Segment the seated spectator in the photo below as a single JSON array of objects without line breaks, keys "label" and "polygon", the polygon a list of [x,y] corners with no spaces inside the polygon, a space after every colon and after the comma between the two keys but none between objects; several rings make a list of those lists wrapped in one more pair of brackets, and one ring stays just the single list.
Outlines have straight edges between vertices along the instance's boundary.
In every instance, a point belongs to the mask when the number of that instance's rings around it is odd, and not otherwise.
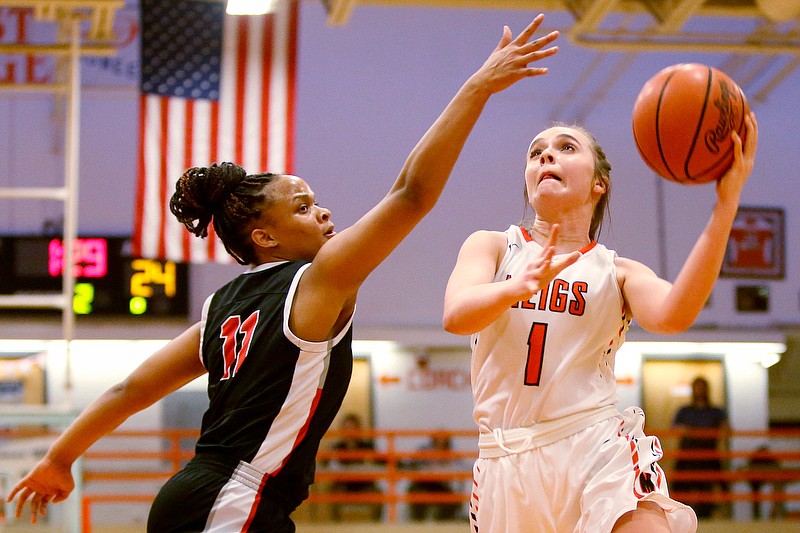
[{"label": "seated spectator", "polygon": [[[761,446],[754,451],[749,460],[747,467],[750,472],[773,472],[781,470],[781,465],[771,452],[767,446]],[[757,511],[758,517],[763,520],[769,520],[784,516],[784,502],[780,501],[766,502],[755,500],[753,505]],[[762,493],[762,489],[766,486],[771,486],[775,493],[781,493],[784,489],[784,483],[781,481],[770,481],[760,476],[755,479],[750,479],[749,483],[753,494],[757,497]]]},{"label": "seated spectator", "polygon": [[[438,520],[455,520],[462,505],[458,503],[427,503],[413,502],[409,504],[412,521],[422,521],[427,519]],[[418,493],[439,493],[454,494],[455,492],[450,481],[444,480],[414,480],[408,487],[409,494]],[[438,471],[452,469],[457,466],[450,460],[443,458],[431,459],[422,458],[410,462],[405,466],[417,470]],[[449,437],[445,435],[433,435],[429,443],[421,448],[420,451],[451,451],[451,443]]]},{"label": "seated spectator", "polygon": [[[362,428],[362,423],[359,417],[353,413],[349,413],[343,418],[340,429],[352,434],[346,434],[332,446],[331,450],[344,451],[375,450],[374,441],[366,438],[358,437],[358,433]],[[331,492],[368,493],[379,493],[380,491],[375,481],[369,480],[362,481],[336,481],[331,486]],[[346,470],[368,470],[373,462],[363,459],[341,458],[336,460],[334,465]],[[370,517],[374,521],[380,521],[382,517],[382,503],[358,503],[357,505],[368,508]],[[333,503],[332,508],[332,519],[337,522],[342,521],[342,511],[344,507],[342,503]]]}]

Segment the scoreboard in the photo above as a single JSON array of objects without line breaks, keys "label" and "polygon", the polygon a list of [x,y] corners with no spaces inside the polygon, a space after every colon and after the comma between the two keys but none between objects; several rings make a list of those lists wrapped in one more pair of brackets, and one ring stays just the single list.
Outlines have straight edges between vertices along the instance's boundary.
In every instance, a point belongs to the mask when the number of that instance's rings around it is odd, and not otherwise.
[{"label": "scoreboard", "polygon": [[73,309],[76,315],[96,315],[186,316],[188,312],[188,264],[135,257],[130,256],[130,238],[122,236],[81,236],[73,241],[72,261],[66,261],[62,239],[58,237],[34,236],[0,236],[0,295],[56,293],[62,290],[63,270],[67,264],[73,271],[75,282]]}]

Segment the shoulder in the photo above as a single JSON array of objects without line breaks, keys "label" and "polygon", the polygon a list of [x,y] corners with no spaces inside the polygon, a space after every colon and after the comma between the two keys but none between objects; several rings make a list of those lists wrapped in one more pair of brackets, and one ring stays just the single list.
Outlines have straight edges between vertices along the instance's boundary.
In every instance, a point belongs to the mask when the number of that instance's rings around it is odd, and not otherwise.
[{"label": "shoulder", "polygon": [[640,276],[657,277],[654,271],[646,265],[638,261],[620,256],[615,254],[614,259],[614,263],[616,270],[619,283],[621,287],[624,287],[626,279],[636,276]]},{"label": "shoulder", "polygon": [[647,268],[644,264],[632,259],[616,255],[614,259],[615,265],[620,272],[626,272],[637,269],[642,268]]},{"label": "shoulder", "polygon": [[508,241],[507,232],[484,230],[478,230],[468,236],[462,245],[462,250],[467,250],[475,252],[482,251],[487,252],[501,250],[505,248]]},{"label": "shoulder", "polygon": [[507,231],[482,230],[475,231],[467,237],[466,241],[471,241],[490,242],[500,240],[505,241],[507,238]]}]

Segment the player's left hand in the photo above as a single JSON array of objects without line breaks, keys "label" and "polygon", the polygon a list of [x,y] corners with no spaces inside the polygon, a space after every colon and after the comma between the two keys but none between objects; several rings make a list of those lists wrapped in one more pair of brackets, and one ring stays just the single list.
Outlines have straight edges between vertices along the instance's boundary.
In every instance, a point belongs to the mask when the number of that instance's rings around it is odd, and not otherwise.
[{"label": "player's left hand", "polygon": [[504,26],[502,36],[495,49],[482,66],[473,76],[481,88],[492,93],[500,92],[523,78],[542,75],[548,72],[548,68],[528,66],[529,64],[556,54],[558,50],[556,46],[544,48],[557,39],[559,35],[558,31],[553,31],[532,41],[530,39],[542,23],[544,16],[540,13],[516,38],[512,38],[512,34],[509,26]]},{"label": "player's left hand", "polygon": [[25,504],[30,498],[31,514],[31,523],[36,524],[39,517],[45,517],[49,503],[57,503],[65,500],[74,488],[74,482],[70,467],[66,465],[60,465],[43,458],[10,492],[6,500],[10,502],[17,498],[15,513],[16,518],[20,518]]}]

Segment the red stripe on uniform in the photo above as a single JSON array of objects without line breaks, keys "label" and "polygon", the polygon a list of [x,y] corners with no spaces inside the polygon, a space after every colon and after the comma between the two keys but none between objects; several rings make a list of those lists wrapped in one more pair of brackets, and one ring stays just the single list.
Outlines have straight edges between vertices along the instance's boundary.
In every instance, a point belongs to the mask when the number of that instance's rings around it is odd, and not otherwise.
[{"label": "red stripe on uniform", "polygon": [[[292,452],[296,447],[302,441],[306,434],[321,397],[323,389],[319,387],[316,392],[308,415],[296,438],[292,448]],[[266,481],[272,476],[268,473],[264,477],[260,486],[247,520],[246,520],[241,532],[247,532],[251,523],[254,518]],[[281,465],[272,474],[273,476],[279,473],[291,455],[291,451],[282,461]]]}]

